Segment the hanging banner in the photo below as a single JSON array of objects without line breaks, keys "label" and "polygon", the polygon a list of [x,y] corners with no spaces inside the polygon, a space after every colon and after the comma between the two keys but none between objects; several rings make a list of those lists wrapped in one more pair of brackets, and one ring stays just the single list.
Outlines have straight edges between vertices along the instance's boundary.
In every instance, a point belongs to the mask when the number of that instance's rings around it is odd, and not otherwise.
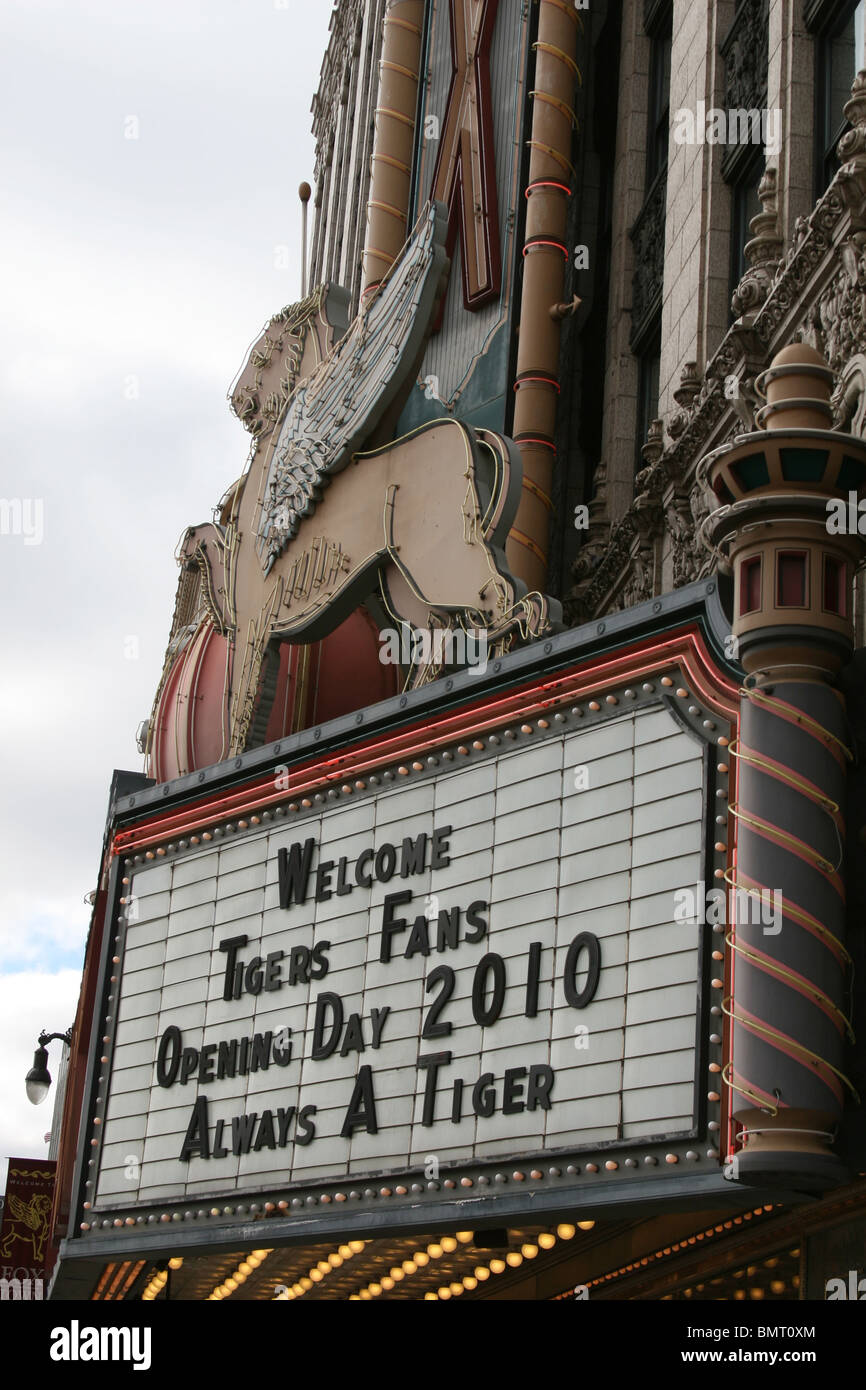
[{"label": "hanging banner", "polygon": [[9,1162],[6,1191],[0,1228],[0,1300],[42,1300],[54,1261],[54,1253],[48,1244],[56,1165],[55,1161],[11,1158]]}]

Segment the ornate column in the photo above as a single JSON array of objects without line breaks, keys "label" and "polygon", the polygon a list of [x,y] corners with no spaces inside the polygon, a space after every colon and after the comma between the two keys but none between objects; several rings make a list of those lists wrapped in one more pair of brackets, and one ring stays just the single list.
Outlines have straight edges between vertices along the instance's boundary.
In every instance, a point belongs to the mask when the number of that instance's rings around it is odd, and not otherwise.
[{"label": "ornate column", "polygon": [[853,654],[852,578],[866,548],[855,527],[834,525],[851,496],[866,496],[866,441],[832,431],[832,373],[816,350],[798,343],[781,351],[756,385],[768,402],[758,414],[759,430],[727,443],[705,459],[708,483],[721,506],[705,523],[711,541],[731,562],[734,574],[734,634],[745,671],[738,741],[730,748],[737,765],[736,802],[729,808],[737,823],[737,845],[728,918],[731,1053],[723,1078],[733,1091],[733,1117],[741,1128],[734,1176],[749,1183],[785,1179],[802,1189],[827,1187],[845,1175],[831,1148],[849,1085],[844,1075],[843,1053],[848,1023],[844,858],[846,769],[851,758],[844,701],[834,679]]}]

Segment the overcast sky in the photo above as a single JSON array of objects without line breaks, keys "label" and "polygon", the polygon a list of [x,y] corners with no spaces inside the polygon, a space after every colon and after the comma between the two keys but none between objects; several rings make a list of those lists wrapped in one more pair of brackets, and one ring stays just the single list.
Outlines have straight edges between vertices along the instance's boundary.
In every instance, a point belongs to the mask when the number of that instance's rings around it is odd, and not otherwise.
[{"label": "overcast sky", "polygon": [[[5,0],[0,81],[2,172],[0,392],[0,601],[2,605],[0,907],[0,1192],[8,1156],[43,1157],[54,1095],[37,1110],[26,1101],[23,1084],[40,1029],[63,1031],[74,1018],[89,912],[83,896],[95,887],[112,769],[143,769],[134,730],[150,712],[172,616],[177,574],[173,551],[185,526],[207,520],[226,487],[243,471],[250,439],[229,411],[225,394],[267,318],[300,296],[299,182],[313,176],[310,106],[327,40],[332,0]],[[54,1043],[49,1067],[56,1076],[60,1045]]]}]

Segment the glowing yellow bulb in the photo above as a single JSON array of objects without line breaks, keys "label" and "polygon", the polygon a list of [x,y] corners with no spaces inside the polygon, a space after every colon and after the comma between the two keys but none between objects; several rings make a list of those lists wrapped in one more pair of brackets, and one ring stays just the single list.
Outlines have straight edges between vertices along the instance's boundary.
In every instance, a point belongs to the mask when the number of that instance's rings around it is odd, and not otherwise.
[{"label": "glowing yellow bulb", "polygon": [[360,1291],[359,1298],[364,1301],[368,1301],[372,1299],[372,1295],[369,1289],[364,1289]]},{"label": "glowing yellow bulb", "polygon": [[464,1290],[462,1283],[452,1282],[449,1287],[453,1296],[461,1296]]},{"label": "glowing yellow bulb", "polygon": [[321,1282],[324,1276],[319,1268],[312,1268],[309,1272],[310,1279],[315,1283]]},{"label": "glowing yellow bulb", "polygon": [[490,1270],[484,1266],[477,1266],[474,1271],[474,1275],[478,1281],[486,1281],[490,1276]]},{"label": "glowing yellow bulb", "polygon": [[556,1244],[556,1237],[550,1233],[543,1233],[538,1236],[538,1245],[545,1250],[551,1249]]},{"label": "glowing yellow bulb", "polygon": [[329,1267],[333,1269],[339,1268],[344,1261],[344,1257],[340,1254],[335,1252],[328,1256],[328,1261]]},{"label": "glowing yellow bulb", "polygon": [[382,1285],[373,1281],[368,1287],[371,1294],[373,1297],[380,1295],[382,1291]]},{"label": "glowing yellow bulb", "polygon": [[463,1283],[464,1288],[470,1291],[474,1290],[477,1287],[478,1281],[474,1276],[464,1276]]},{"label": "glowing yellow bulb", "polygon": [[292,1289],[296,1296],[301,1296],[304,1294],[305,1290],[300,1282],[293,1284]]},{"label": "glowing yellow bulb", "polygon": [[495,1258],[490,1261],[489,1266],[491,1272],[495,1274],[499,1274],[505,1270],[506,1266],[502,1260],[498,1258]]},{"label": "glowing yellow bulb", "polygon": [[173,1270],[179,1269],[183,1263],[183,1257],[173,1257],[168,1262],[169,1268]]},{"label": "glowing yellow bulb", "polygon": [[454,1238],[449,1236],[441,1239],[440,1243],[443,1251],[451,1254],[457,1247],[457,1242]]},{"label": "glowing yellow bulb", "polygon": [[509,1251],[506,1256],[506,1262],[510,1267],[515,1268],[519,1267],[523,1261],[523,1255],[519,1252],[513,1251]]},{"label": "glowing yellow bulb", "polygon": [[313,1287],[313,1282],[308,1276],[303,1276],[299,1281],[299,1282],[304,1290],[307,1291]]},{"label": "glowing yellow bulb", "polygon": [[582,1221],[577,1223],[579,1229],[586,1231],[592,1230],[595,1226],[595,1221],[590,1220],[586,1221]]},{"label": "glowing yellow bulb", "polygon": [[272,1252],[272,1248],[265,1249],[258,1249],[251,1252],[262,1261]]},{"label": "glowing yellow bulb", "polygon": [[472,1243],[474,1236],[474,1231],[458,1231],[456,1234],[457,1241],[462,1244]]},{"label": "glowing yellow bulb", "polygon": [[234,1277],[230,1277],[224,1281],[224,1287],[233,1291],[238,1287],[238,1282]]},{"label": "glowing yellow bulb", "polygon": [[[344,1244],[339,1246],[339,1253],[344,1260],[349,1259],[353,1253],[353,1251],[349,1245]],[[358,1296],[354,1294],[353,1298],[357,1298]]]},{"label": "glowing yellow bulb", "polygon": [[573,1238],[576,1232],[575,1226],[567,1223],[564,1223],[557,1226],[556,1231],[557,1236],[563,1240],[569,1240]]},{"label": "glowing yellow bulb", "polygon": [[424,1298],[425,1301],[438,1301],[438,1296],[434,1291],[429,1291],[425,1293]]},{"label": "glowing yellow bulb", "polygon": [[395,1282],[399,1282],[405,1277],[405,1273],[402,1267],[395,1266],[390,1269],[389,1273],[391,1279]]},{"label": "glowing yellow bulb", "polygon": [[521,1248],[523,1256],[527,1259],[534,1259],[538,1253],[538,1246],[530,1243],[526,1243]]},{"label": "glowing yellow bulb", "polygon": [[324,1274],[330,1273],[331,1266],[327,1260],[320,1260],[317,1265],[317,1269]]},{"label": "glowing yellow bulb", "polygon": [[381,1280],[381,1286],[385,1291],[389,1291],[394,1288],[395,1282],[390,1276],[384,1276]]},{"label": "glowing yellow bulb", "polygon": [[449,1287],[444,1286],[438,1289],[438,1297],[441,1299],[446,1300],[450,1299],[452,1295]]},{"label": "glowing yellow bulb", "polygon": [[245,1277],[252,1273],[255,1267],[256,1266],[251,1264],[247,1261],[243,1261],[238,1267],[237,1273],[243,1274]]},{"label": "glowing yellow bulb", "polygon": [[427,1247],[427,1252],[430,1257],[434,1259],[440,1258],[444,1252],[443,1251],[443,1247],[439,1244],[433,1243]]},{"label": "glowing yellow bulb", "polygon": [[403,1262],[402,1270],[407,1275],[411,1275],[417,1272],[418,1266],[416,1260],[407,1260]]},{"label": "glowing yellow bulb", "polygon": [[413,1255],[412,1260],[418,1268],[424,1268],[429,1264],[430,1258],[429,1254],[423,1251],[419,1251]]},{"label": "glowing yellow bulb", "polygon": [[356,1240],[348,1242],[349,1249],[355,1254],[359,1253],[365,1248],[365,1242]]}]

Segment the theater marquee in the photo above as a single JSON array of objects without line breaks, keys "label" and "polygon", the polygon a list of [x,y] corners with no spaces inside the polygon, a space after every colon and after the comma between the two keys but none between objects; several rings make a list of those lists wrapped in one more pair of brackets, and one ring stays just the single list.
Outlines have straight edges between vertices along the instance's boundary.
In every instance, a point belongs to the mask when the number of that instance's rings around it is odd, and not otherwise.
[{"label": "theater marquee", "polygon": [[[618,1183],[662,1182],[671,1192],[690,1175],[718,1176],[719,1107],[707,1099],[707,1064],[721,1065],[722,938],[675,912],[682,889],[717,882],[729,859],[727,835],[706,808],[726,796],[732,684],[712,662],[699,624],[682,623],[665,642],[640,640],[588,656],[586,633],[551,638],[542,680],[524,652],[494,664],[483,678],[452,678],[447,709],[439,686],[389,703],[375,733],[345,734],[354,717],[220,766],[218,790],[201,791],[197,775],[121,802],[116,827],[118,911],[106,988],[78,1242],[170,1222],[211,1230],[235,1218],[265,1215],[310,1240],[311,1221],[343,1228],[408,1224],[417,1214],[472,1201],[475,1221],[489,1219],[516,1188],[562,1205],[614,1201]],[[681,595],[664,602],[687,610]]]}]

